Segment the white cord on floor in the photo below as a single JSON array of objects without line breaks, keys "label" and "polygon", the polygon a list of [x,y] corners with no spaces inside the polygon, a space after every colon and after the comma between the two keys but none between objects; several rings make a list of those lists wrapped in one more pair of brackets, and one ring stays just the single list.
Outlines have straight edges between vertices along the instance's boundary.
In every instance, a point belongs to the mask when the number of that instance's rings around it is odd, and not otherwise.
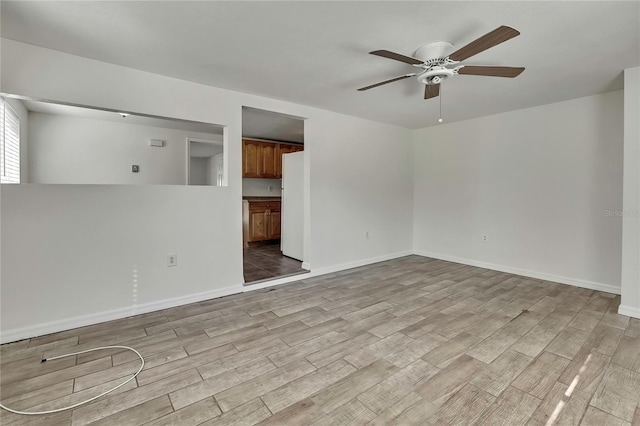
[{"label": "white cord on floor", "polygon": [[35,415],[50,414],[64,411],[75,408],[93,401],[116,390],[133,380],[144,368],[144,360],[141,354],[136,350],[130,347],[124,346],[106,346],[102,347],[99,347],[77,352],[44,359],[40,362],[43,362],[86,353],[106,349],[123,349],[132,351],[140,358],[141,364],[137,372],[131,377],[125,381],[111,389],[91,398],[73,405],[53,410],[34,412],[28,412],[15,410],[7,407],[0,403],[0,407],[12,413],[24,415]]}]

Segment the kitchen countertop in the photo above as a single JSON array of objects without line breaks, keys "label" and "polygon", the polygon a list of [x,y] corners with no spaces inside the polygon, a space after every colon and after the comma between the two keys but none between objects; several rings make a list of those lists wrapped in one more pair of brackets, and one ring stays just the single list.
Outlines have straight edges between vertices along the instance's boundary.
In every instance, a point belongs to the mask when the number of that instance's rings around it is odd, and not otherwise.
[{"label": "kitchen countertop", "polygon": [[243,200],[250,201],[258,202],[259,201],[281,201],[281,197],[279,196],[243,196]]}]

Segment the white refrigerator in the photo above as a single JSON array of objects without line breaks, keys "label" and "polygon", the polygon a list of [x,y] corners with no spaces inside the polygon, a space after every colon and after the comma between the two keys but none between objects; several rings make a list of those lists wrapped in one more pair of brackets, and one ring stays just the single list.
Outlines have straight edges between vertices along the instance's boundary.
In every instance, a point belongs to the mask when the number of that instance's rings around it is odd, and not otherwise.
[{"label": "white refrigerator", "polygon": [[283,154],[282,163],[282,194],[281,217],[281,250],[284,255],[298,260],[303,261],[303,230],[304,190],[303,180],[304,164],[304,151],[301,151],[293,153]]}]

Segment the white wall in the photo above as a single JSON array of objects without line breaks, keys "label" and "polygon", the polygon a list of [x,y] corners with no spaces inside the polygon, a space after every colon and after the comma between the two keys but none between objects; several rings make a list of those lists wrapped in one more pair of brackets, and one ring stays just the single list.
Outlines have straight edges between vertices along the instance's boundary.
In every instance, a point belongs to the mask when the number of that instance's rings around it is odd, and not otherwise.
[{"label": "white wall", "polygon": [[621,303],[619,313],[640,318],[640,220],[639,216],[640,206],[640,67],[625,70],[624,75],[624,186],[622,253],[622,286]]},{"label": "white wall", "polygon": [[[1,328],[4,341],[220,295],[242,291],[241,158],[241,116],[242,105],[307,118],[305,122],[305,260],[315,272],[334,270],[407,254],[411,251],[412,178],[409,130],[286,102],[219,89],[117,66],[3,39],[2,44],[2,91],[31,97],[225,125],[225,165],[229,187],[131,186],[105,185],[23,185],[1,188],[2,227]],[[178,267],[166,268],[166,254],[178,253]],[[366,227],[371,233],[371,240],[364,240],[362,232]],[[136,275],[137,300],[133,298],[134,271]]]},{"label": "white wall", "polygon": [[189,183],[192,185],[207,185],[208,171],[207,172],[208,162],[208,157],[192,157],[190,160],[190,169],[189,167],[190,178]]},{"label": "white wall", "polygon": [[[431,256],[620,293],[620,284],[622,219],[605,215],[606,210],[620,210],[622,206],[623,117],[623,92],[618,91],[609,93],[414,131],[414,247],[417,252]],[[489,243],[481,243],[482,234],[488,234]]]},{"label": "white wall", "polygon": [[[82,316],[90,316],[114,310],[126,315],[136,312],[136,305],[154,304],[165,300],[240,285],[238,270],[222,265],[238,263],[237,255],[216,240],[228,236],[228,223],[235,222],[235,210],[217,207],[216,203],[233,205],[233,194],[224,187],[97,185],[29,185],[2,187],[2,333],[14,329]],[[178,253],[179,266],[166,268],[167,253]]]},{"label": "white wall", "polygon": [[[360,253],[365,257],[374,257],[386,252],[396,252],[402,250],[405,243],[411,247],[412,235],[412,197],[407,198],[406,193],[412,194],[413,185],[412,152],[404,148],[401,137],[410,140],[410,130],[403,130],[399,135],[396,128],[381,124],[355,121],[346,116],[336,116],[329,127],[318,121],[305,120],[305,155],[311,155],[311,177],[313,244],[324,249],[313,251],[313,264],[330,265],[338,264]],[[317,140],[318,133],[323,135],[322,144],[307,143]],[[364,239],[364,233],[368,231],[371,239]]]},{"label": "white wall", "polygon": [[[187,137],[194,137],[206,139],[222,139],[219,135],[128,123],[124,117],[121,122],[108,121],[89,118],[34,112],[29,112],[29,147],[30,183],[83,184],[153,184],[186,185]],[[150,139],[158,139],[166,141],[163,147],[153,147],[149,145]],[[133,173],[130,167],[135,164],[140,166],[138,173]]]},{"label": "white wall", "polygon": [[[280,197],[282,192],[281,189],[281,180],[277,179],[242,178],[242,196],[269,196]],[[270,186],[273,191],[268,191]]]}]

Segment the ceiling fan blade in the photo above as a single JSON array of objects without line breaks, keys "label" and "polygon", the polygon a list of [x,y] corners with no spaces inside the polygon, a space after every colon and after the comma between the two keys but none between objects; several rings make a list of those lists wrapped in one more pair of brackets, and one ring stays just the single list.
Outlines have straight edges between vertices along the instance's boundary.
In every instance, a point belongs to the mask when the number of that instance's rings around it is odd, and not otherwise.
[{"label": "ceiling fan blade", "polygon": [[458,74],[463,75],[493,76],[494,77],[506,77],[511,78],[516,77],[524,71],[525,67],[514,67],[492,66],[464,66],[458,70]]},{"label": "ceiling fan blade", "polygon": [[387,80],[374,84],[357,89],[359,91],[363,91],[383,85],[397,81],[411,77],[417,74],[413,73],[412,74],[408,74]]},{"label": "ceiling fan blade", "polygon": [[449,58],[454,61],[462,61],[481,52],[497,45],[519,35],[520,32],[508,26],[501,26],[459,49],[450,55]]},{"label": "ceiling fan blade", "polygon": [[436,84],[434,85],[427,85],[425,86],[425,90],[424,99],[428,99],[439,96],[440,88],[440,84]]},{"label": "ceiling fan blade", "polygon": [[409,64],[414,65],[418,65],[423,63],[423,61],[417,59],[386,50],[375,50],[377,51],[368,52],[371,54],[403,62]]}]

